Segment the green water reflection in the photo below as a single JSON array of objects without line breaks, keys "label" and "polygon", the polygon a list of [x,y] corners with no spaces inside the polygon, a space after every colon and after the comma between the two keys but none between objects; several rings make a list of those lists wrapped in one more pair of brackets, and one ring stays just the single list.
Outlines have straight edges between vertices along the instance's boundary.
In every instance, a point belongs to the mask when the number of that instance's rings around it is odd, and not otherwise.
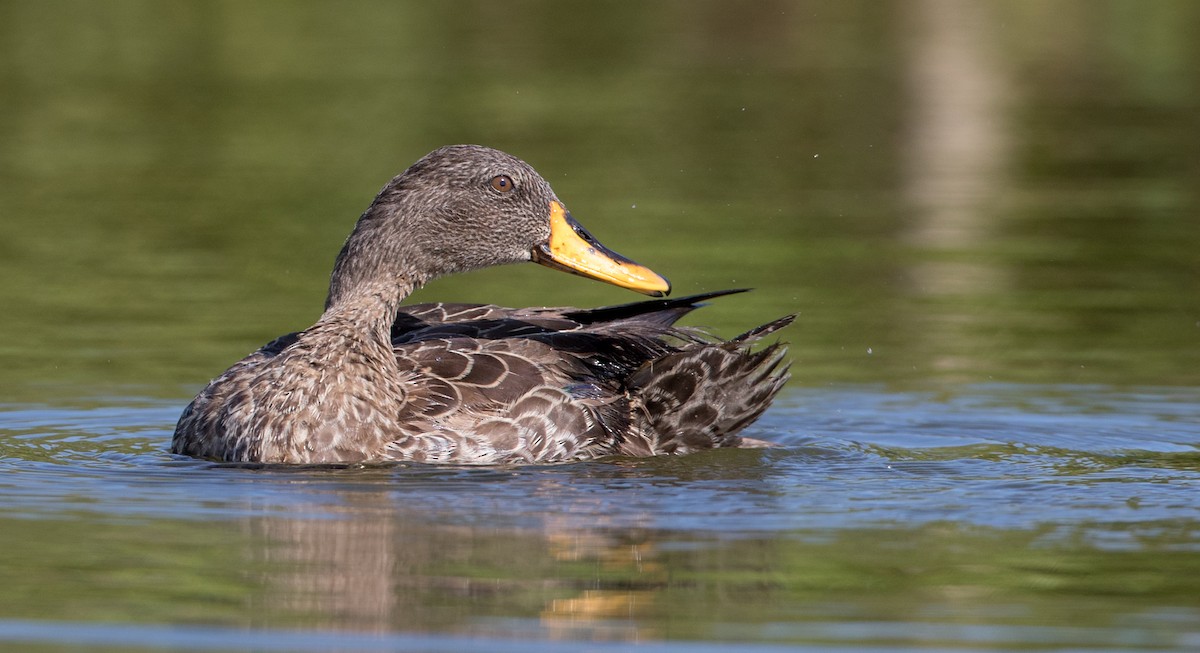
[{"label": "green water reflection", "polygon": [[[1031,531],[1002,531],[949,524],[789,534],[717,540],[649,529],[560,528],[551,523],[542,531],[437,524],[406,516],[387,501],[372,506],[360,497],[340,517],[251,519],[229,524],[164,521],[120,524],[2,519],[0,541],[11,563],[0,572],[0,600],[7,618],[186,624],[257,628],[314,628],[365,632],[430,631],[492,636],[514,635],[626,640],[670,639],[967,645],[972,637],[954,626],[992,626],[989,646],[1041,644],[1175,646],[1197,617],[1194,593],[1200,558],[1178,546],[1194,542],[1195,533],[1167,522],[1158,533],[1143,524],[1137,546],[1106,548],[1081,541],[1075,531],[1048,527]],[[1127,641],[1110,641],[1116,631]],[[63,555],[47,555],[57,545]],[[84,552],[76,542],[92,543]]]},{"label": "green water reflection", "polygon": [[[64,384],[68,395],[111,384],[147,384],[152,394],[182,398],[225,365],[275,335],[308,325],[320,309],[330,262],[357,215],[384,181],[425,152],[448,142],[481,142],[513,151],[541,168],[580,219],[613,247],[668,274],[680,293],[752,285],[758,293],[721,302],[694,320],[729,333],[784,312],[802,313],[790,337],[798,361],[796,382],[976,380],[1189,384],[1200,381],[1200,278],[1197,274],[1200,51],[1191,35],[1200,18],[1194,2],[942,3],[715,2],[559,4],[309,3],[303,9],[244,3],[0,3],[0,300],[6,308],[0,347],[3,386],[35,399]],[[423,299],[489,300],[513,304],[589,304],[632,300],[628,293],[526,266],[438,281],[420,294]]]}]

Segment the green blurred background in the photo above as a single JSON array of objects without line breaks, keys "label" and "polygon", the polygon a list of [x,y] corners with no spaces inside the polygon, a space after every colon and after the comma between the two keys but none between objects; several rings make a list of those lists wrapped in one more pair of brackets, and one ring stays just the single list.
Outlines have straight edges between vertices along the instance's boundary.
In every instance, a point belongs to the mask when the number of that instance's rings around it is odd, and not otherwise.
[{"label": "green blurred background", "polygon": [[[901,386],[995,381],[1126,384],[1198,384],[1200,376],[1200,4],[1188,1],[638,2],[122,2],[0,1],[0,385],[7,399],[55,403],[114,393],[185,399],[208,378],[271,337],[309,325],[320,311],[333,258],[354,221],[383,183],[428,151],[446,143],[475,142],[508,150],[537,166],[580,220],[606,244],[672,278],[677,294],[751,286],[756,293],[721,300],[692,319],[727,336],[790,311],[801,317],[784,336],[794,344],[795,384],[882,382]],[[638,298],[630,293],[529,265],[436,281],[413,298],[539,305],[618,303]]]}]

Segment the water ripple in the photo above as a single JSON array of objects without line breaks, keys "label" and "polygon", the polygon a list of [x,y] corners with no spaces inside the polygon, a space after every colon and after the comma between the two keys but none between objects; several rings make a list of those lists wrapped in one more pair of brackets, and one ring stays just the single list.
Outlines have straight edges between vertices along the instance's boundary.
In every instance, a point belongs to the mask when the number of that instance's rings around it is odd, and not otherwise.
[{"label": "water ripple", "polygon": [[751,435],[776,441],[780,447],[763,451],[721,451],[680,458],[602,461],[545,467],[463,468],[408,465],[367,468],[280,468],[215,465],[166,454],[178,404],[134,399],[81,408],[15,406],[0,410],[3,513],[34,518],[70,511],[122,519],[162,516],[219,520],[240,514],[295,513],[338,516],[356,495],[384,495],[408,511],[427,505],[431,518],[451,516],[469,522],[537,525],[549,518],[724,534],[857,527],[869,524],[955,522],[1002,528],[1033,528],[1041,524],[1124,524],[1200,518],[1200,509],[1189,499],[1200,484],[1200,404],[1196,392],[1175,389],[1122,391],[1098,388],[1003,386],[971,389],[960,394],[898,393],[859,388],[791,392],[753,429]]}]

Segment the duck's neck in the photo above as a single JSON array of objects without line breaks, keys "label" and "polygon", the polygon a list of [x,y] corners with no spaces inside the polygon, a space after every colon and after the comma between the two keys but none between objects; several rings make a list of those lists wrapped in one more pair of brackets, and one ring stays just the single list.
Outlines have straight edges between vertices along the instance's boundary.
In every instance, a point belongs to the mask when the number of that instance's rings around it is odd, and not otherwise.
[{"label": "duck's neck", "polygon": [[400,302],[415,289],[415,284],[404,279],[395,280],[363,282],[344,292],[329,297],[326,309],[315,326],[337,330],[346,335],[356,334],[370,340],[390,345],[391,331]]},{"label": "duck's neck", "polygon": [[428,280],[405,264],[413,258],[408,240],[389,232],[388,208],[378,197],[361,217],[339,253],[331,275],[329,292],[319,325],[325,323],[342,328],[369,333],[390,346],[390,332],[400,301]]}]

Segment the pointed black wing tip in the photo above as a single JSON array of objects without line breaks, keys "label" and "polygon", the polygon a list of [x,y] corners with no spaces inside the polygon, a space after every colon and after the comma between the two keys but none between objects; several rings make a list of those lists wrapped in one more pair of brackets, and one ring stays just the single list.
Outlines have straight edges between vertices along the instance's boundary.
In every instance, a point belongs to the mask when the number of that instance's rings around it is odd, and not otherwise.
[{"label": "pointed black wing tip", "polygon": [[739,294],[751,291],[753,288],[738,288],[734,289],[727,289],[694,294],[685,296],[670,300],[673,306],[687,306],[689,310],[703,307],[709,305],[705,302],[709,300],[731,295]]},{"label": "pointed black wing tip", "polygon": [[699,302],[720,297],[753,291],[753,288],[735,288],[733,289],[726,289],[695,294],[679,298],[674,301],[684,301]]},{"label": "pointed black wing tip", "polygon": [[633,318],[643,315],[673,311],[677,314],[671,323],[690,311],[703,306],[702,302],[723,296],[748,292],[751,288],[740,288],[707,292],[673,298],[652,299],[617,305],[612,305],[589,309],[573,309],[563,313],[563,317],[587,324]]}]

